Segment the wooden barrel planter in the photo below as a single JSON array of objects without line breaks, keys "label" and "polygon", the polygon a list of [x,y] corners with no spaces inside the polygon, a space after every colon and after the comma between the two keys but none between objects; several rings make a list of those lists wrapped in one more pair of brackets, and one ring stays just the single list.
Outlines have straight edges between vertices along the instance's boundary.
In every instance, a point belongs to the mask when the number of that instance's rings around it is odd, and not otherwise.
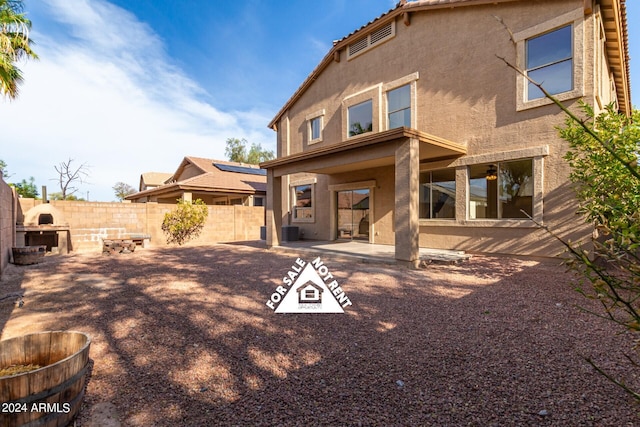
[{"label": "wooden barrel planter", "polygon": [[0,342],[0,369],[15,366],[40,365],[40,368],[26,372],[0,377],[0,426],[44,426],[48,427],[59,426],[66,426],[77,416],[84,397],[86,380],[88,374],[90,338],[86,334],[79,332],[51,331],[22,336],[6,340]]},{"label": "wooden barrel planter", "polygon": [[21,265],[26,265],[38,263],[46,254],[46,245],[40,245],[36,246],[14,247],[12,249],[13,254],[14,264]]}]

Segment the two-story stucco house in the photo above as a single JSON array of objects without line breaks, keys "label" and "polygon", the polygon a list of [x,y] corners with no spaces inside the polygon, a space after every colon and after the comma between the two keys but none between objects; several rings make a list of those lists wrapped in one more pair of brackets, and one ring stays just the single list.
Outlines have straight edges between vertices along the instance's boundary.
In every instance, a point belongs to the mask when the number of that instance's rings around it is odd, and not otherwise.
[{"label": "two-story stucco house", "polygon": [[527,215],[551,227],[562,236],[575,240],[590,235],[591,229],[575,214],[577,205],[568,177],[569,169],[563,157],[568,145],[558,137],[556,127],[564,123],[565,115],[536,88],[497,57],[504,57],[576,111],[580,98],[599,110],[611,102],[624,113],[631,111],[625,10],[623,0],[420,0],[399,3],[396,7],[337,42],[268,125],[277,131],[277,158],[260,165],[267,170],[267,246],[279,245],[282,225],[298,225],[304,238],[321,240],[358,239],[374,243],[395,245],[396,259],[415,265],[421,247],[460,249],[474,252],[542,256],[554,256],[563,252],[559,244],[532,223]]}]

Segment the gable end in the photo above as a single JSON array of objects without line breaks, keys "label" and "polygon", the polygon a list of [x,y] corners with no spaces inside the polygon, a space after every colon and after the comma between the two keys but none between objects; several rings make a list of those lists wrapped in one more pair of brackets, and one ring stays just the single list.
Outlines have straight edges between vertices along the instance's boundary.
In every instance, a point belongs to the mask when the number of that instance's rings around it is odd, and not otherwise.
[{"label": "gable end", "polygon": [[394,37],[395,37],[395,19],[364,37],[348,45],[347,52],[347,59],[349,60],[383,43]]}]

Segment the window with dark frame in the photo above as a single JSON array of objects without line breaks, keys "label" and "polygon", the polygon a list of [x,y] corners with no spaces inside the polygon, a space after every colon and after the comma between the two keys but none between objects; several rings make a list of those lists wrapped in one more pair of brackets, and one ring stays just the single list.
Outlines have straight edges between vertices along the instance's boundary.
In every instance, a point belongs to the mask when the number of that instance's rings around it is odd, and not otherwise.
[{"label": "window with dark frame", "polygon": [[451,168],[436,171],[424,172],[420,174],[419,215],[419,219],[455,219],[456,188],[455,169]]},{"label": "window with dark frame", "polygon": [[321,117],[316,117],[312,119],[311,119],[309,124],[310,128],[310,141],[314,141],[320,139],[321,133]]},{"label": "window with dark frame", "polygon": [[533,163],[532,159],[521,160],[488,164],[471,165],[469,169],[469,182],[468,211],[470,219],[510,219],[527,218],[527,215],[532,216],[533,208]]},{"label": "window with dark frame", "polygon": [[294,219],[313,219],[312,201],[313,197],[312,190],[313,188],[311,184],[307,184],[303,185],[293,186],[294,199],[293,214]]},{"label": "window with dark frame", "polygon": [[348,135],[351,137],[373,131],[373,105],[372,100],[368,100],[361,103],[353,105],[348,108]]}]

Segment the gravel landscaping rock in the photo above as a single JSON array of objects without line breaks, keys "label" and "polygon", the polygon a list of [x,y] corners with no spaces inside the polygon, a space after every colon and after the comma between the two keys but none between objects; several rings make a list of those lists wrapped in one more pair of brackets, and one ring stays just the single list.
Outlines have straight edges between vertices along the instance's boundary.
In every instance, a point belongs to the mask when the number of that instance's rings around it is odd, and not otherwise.
[{"label": "gravel landscaping rock", "polygon": [[602,368],[640,389],[640,378],[630,371],[623,352],[631,352],[635,337],[607,321],[581,311],[576,305],[598,311],[599,306],[574,292],[575,277],[556,262],[475,256],[467,262],[454,265],[430,265],[418,271],[392,266],[323,259],[353,303],[343,314],[276,314],[265,304],[297,256],[237,244],[143,249],[130,254],[47,256],[41,263],[29,266],[11,266],[0,284],[0,294],[24,292],[24,307],[0,302],[2,339],[44,330],[78,330],[91,334],[93,369],[77,425],[96,425],[91,415],[105,412],[115,425],[132,426],[297,426],[332,425],[501,426],[630,426],[640,424],[637,403],[587,364],[583,357],[590,357]]}]

